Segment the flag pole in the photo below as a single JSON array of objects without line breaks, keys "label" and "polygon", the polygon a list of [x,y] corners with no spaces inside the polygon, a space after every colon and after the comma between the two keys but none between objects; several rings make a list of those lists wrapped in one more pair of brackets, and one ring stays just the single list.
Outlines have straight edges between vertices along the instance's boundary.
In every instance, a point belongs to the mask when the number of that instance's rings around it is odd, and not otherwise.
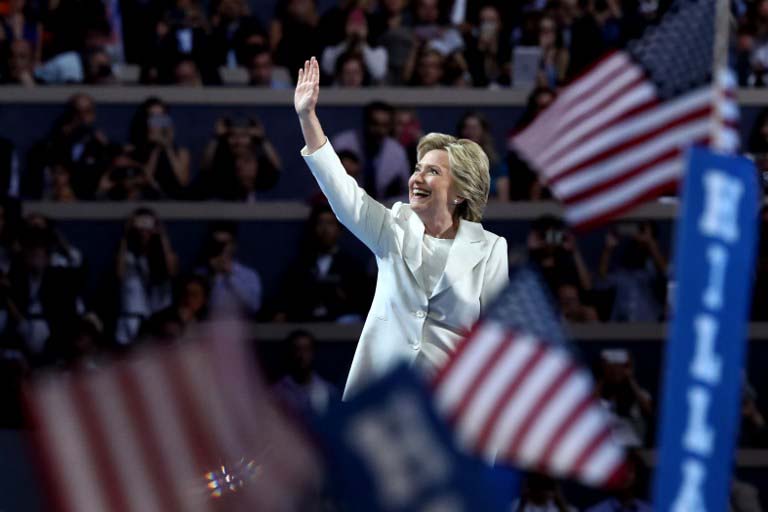
[{"label": "flag pole", "polygon": [[728,63],[729,29],[730,19],[729,0],[715,0],[715,30],[712,71],[713,91],[713,99],[710,134],[711,145],[713,149],[721,149],[723,143],[722,136],[724,125],[724,118],[721,108],[724,101],[725,89],[724,80],[727,78],[723,75]]}]

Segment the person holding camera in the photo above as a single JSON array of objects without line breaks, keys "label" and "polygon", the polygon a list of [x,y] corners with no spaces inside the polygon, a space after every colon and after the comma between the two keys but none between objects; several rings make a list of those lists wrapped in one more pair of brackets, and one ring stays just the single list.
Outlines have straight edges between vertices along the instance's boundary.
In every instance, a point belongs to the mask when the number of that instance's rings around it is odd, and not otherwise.
[{"label": "person holding camera", "polygon": [[144,166],[146,173],[154,179],[164,196],[171,199],[182,199],[190,180],[190,153],[187,148],[176,144],[175,137],[174,123],[169,114],[169,108],[162,100],[156,97],[150,97],[141,104],[136,111],[131,122],[130,139],[135,159]]},{"label": "person holding camera", "polygon": [[333,77],[336,73],[336,62],[343,55],[360,55],[365,66],[365,71],[374,83],[379,83],[386,77],[388,66],[388,56],[387,51],[383,46],[371,47],[368,43],[368,26],[364,12],[361,8],[349,11],[345,29],[346,39],[337,45],[326,47],[323,51],[321,59],[321,67],[324,74]]},{"label": "person holding camera", "polygon": [[505,239],[485,230],[480,223],[490,188],[489,161],[481,147],[471,141],[433,132],[422,138],[418,146],[418,162],[408,182],[409,203],[397,202],[390,209],[375,200],[345,171],[316,114],[319,91],[319,65],[313,57],[299,72],[294,101],[306,145],[301,153],[339,220],[375,254],[378,268],[376,291],[352,364],[345,391],[345,398],[349,398],[366,384],[401,362],[413,364],[430,374],[442,367],[497,293],[508,284],[507,244]]},{"label": "person holding camera", "polygon": [[96,194],[97,199],[113,201],[134,201],[157,200],[163,198],[163,194],[153,176],[146,171],[145,167],[135,160],[128,148],[121,148],[113,158],[109,166],[102,176]]},{"label": "person holding camera", "polygon": [[172,301],[172,280],[177,271],[177,258],[164,227],[155,213],[148,208],[139,208],[133,212],[127,220],[116,258],[116,274],[119,284],[120,307],[116,325],[115,338],[118,344],[126,345],[134,341],[139,332],[142,322],[158,311],[169,306]]}]

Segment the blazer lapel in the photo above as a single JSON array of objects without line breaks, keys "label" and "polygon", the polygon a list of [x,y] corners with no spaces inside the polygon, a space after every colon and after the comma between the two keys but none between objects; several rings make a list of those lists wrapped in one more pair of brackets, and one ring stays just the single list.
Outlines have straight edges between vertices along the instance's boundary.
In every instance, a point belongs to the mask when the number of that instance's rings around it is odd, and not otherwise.
[{"label": "blazer lapel", "polygon": [[480,223],[461,220],[458,231],[450,250],[444,271],[433,292],[431,298],[447,289],[460,279],[476,265],[483,257],[485,253],[486,242],[485,233]]},{"label": "blazer lapel", "polygon": [[406,225],[404,231],[402,245],[403,257],[408,267],[415,277],[418,276],[417,272],[422,263],[422,241],[424,234],[425,228],[419,217],[409,210],[404,220]]}]

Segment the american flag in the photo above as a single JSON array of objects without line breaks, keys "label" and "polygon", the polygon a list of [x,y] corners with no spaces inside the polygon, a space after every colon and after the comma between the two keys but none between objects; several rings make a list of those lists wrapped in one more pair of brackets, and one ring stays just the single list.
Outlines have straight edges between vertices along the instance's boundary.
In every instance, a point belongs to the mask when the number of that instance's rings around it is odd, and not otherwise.
[{"label": "american flag", "polygon": [[307,440],[272,403],[265,387],[248,363],[250,357],[241,341],[237,325],[219,324],[215,332],[177,346],[152,350],[101,369],[46,376],[31,383],[26,399],[35,425],[36,447],[51,485],[52,505],[56,510],[79,512],[117,511],[121,512],[243,510],[283,511],[302,510],[302,492],[311,493],[319,474],[319,463]]},{"label": "american flag", "polygon": [[595,397],[593,382],[588,370],[580,365],[566,344],[560,323],[552,309],[540,278],[532,269],[520,269],[515,275],[506,289],[436,377],[433,383],[437,408],[453,425],[460,444],[470,451],[490,461],[505,462],[558,477],[571,477],[594,487],[611,487],[621,482],[624,474],[624,452],[613,437],[611,416]]},{"label": "american flag", "polygon": [[[519,153],[537,172],[540,178],[565,205],[565,218],[578,229],[588,229],[628,210],[642,202],[674,190],[683,173],[685,148],[695,143],[709,143],[722,151],[736,151],[739,141],[736,125],[738,116],[732,75],[725,70],[719,71],[715,80],[712,79],[715,7],[716,0],[676,0],[657,25],[649,27],[641,38],[630,43],[625,50],[612,52],[564,89],[550,107],[510,141],[511,148]],[[714,119],[722,126],[716,141],[710,141]]]}]

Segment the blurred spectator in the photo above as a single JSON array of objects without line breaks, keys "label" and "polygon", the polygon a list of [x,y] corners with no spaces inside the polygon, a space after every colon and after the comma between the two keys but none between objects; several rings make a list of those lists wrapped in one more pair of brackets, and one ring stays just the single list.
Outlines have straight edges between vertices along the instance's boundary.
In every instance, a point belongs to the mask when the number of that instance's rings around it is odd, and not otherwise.
[{"label": "blurred spectator", "polygon": [[460,120],[457,129],[457,137],[468,139],[480,145],[488,157],[490,165],[491,186],[490,193],[491,197],[497,197],[497,182],[501,179],[506,179],[508,175],[508,169],[506,163],[499,157],[488,120],[483,114],[475,111],[469,111],[464,114]]},{"label": "blurred spectator", "polygon": [[20,183],[22,176],[20,167],[19,156],[13,143],[10,139],[0,137],[0,198],[12,197],[19,198],[20,190]]},{"label": "blurred spectator", "polygon": [[372,82],[379,83],[385,78],[387,70],[387,50],[382,47],[371,47],[368,43],[368,26],[363,9],[354,9],[349,12],[345,29],[346,39],[335,46],[329,46],[324,49],[320,60],[322,71],[327,75],[336,75],[336,65],[340,55],[351,54],[358,54],[362,56],[365,71],[371,78]]},{"label": "blurred spectator", "polygon": [[629,353],[623,349],[609,349],[601,352],[596,382],[596,389],[604,405],[615,417],[614,434],[621,443],[627,446],[635,447],[642,446],[646,441],[647,430],[653,415],[653,403],[650,393],[639,385],[634,376],[634,366]]},{"label": "blurred spectator", "polygon": [[247,54],[245,65],[248,71],[249,77],[249,85],[259,87],[267,87],[273,89],[288,89],[292,87],[290,78],[290,74],[286,68],[274,66],[271,50],[266,46],[259,45],[250,47]]},{"label": "blurred spectator", "polygon": [[347,88],[358,88],[370,85],[370,76],[365,68],[365,64],[361,55],[357,53],[343,53],[336,61],[333,84],[338,87]]},{"label": "blurred spectator", "polygon": [[465,38],[467,48],[465,52],[473,80],[474,85],[484,87],[491,85],[508,85],[510,81],[510,68],[511,50],[509,34],[509,29],[505,27],[498,9],[495,5],[490,4],[482,6],[479,12],[478,26],[471,31]]},{"label": "blurred spectator", "polygon": [[420,42],[436,50],[443,55],[449,55],[457,51],[463,50],[464,43],[459,31],[447,24],[447,14],[440,11],[440,0],[413,0],[413,33]]},{"label": "blurred spectator", "polygon": [[111,58],[104,47],[98,47],[90,49],[84,53],[83,57],[84,63],[84,83],[91,85],[106,85],[115,84],[117,81],[112,69],[112,62]]},{"label": "blurred spectator", "polygon": [[[499,200],[539,200],[549,197],[549,192],[540,182],[535,171],[524,161],[520,159],[514,150],[510,149],[507,156],[509,175],[508,179],[500,178],[496,180],[497,195]],[[556,95],[554,90],[544,87],[537,87],[529,94],[525,110],[516,124],[509,137],[510,139],[525,128],[535,119],[537,115],[549,106],[555,99]]]},{"label": "blurred spectator", "polygon": [[190,180],[190,152],[186,147],[178,146],[175,141],[174,122],[169,113],[169,108],[160,98],[152,97],[144,101],[137,109],[131,122],[130,133],[130,142],[133,147],[133,156],[144,168],[146,173],[154,179],[164,196],[173,199],[181,199]]},{"label": "blurred spectator", "polygon": [[413,49],[415,43],[412,28],[412,21],[411,12],[408,8],[408,0],[383,0],[378,3],[378,8],[371,17],[370,28],[370,39],[373,43],[386,49],[388,57],[388,72],[387,83],[391,85],[404,85],[405,68]]},{"label": "blurred spectator", "polygon": [[0,275],[4,275],[8,273],[17,248],[18,237],[21,226],[21,207],[19,202],[14,199],[5,198],[0,200]]},{"label": "blurred spectator", "polygon": [[[649,222],[636,223],[627,222],[618,224],[615,229],[607,231],[599,266],[599,288],[612,290],[614,295],[609,319],[614,322],[656,322],[663,321],[667,278],[667,263],[658,246],[655,226]],[[612,255],[619,253],[617,259]]]},{"label": "blurred spectator", "polygon": [[245,66],[248,47],[252,45],[263,45],[268,43],[267,36],[258,19],[250,15],[250,10],[248,4],[245,0],[216,0],[212,1],[211,32],[209,43],[214,65],[230,67]]},{"label": "blurred spectator", "polygon": [[320,42],[323,48],[336,45],[343,42],[345,38],[345,32],[349,16],[352,11],[361,10],[366,17],[368,17],[367,10],[371,0],[339,0],[333,5],[327,6],[333,0],[328,0],[322,8],[321,6],[322,14],[319,21]]},{"label": "blurred spectator", "polygon": [[540,86],[553,88],[561,84],[565,81],[566,73],[568,69],[569,56],[568,51],[564,46],[561,33],[554,18],[547,16],[540,18],[538,29],[538,46],[541,50],[541,56],[539,73],[537,79],[537,84]]},{"label": "blurred spectator", "polygon": [[50,11],[46,19],[46,32],[51,35],[51,39],[45,43],[47,56],[43,54],[43,59],[67,52],[82,52],[86,50],[88,38],[96,34],[104,34],[108,37],[111,32],[111,28],[107,15],[104,2],[100,0],[59,0],[53,2],[49,5]]},{"label": "blurred spectator", "polygon": [[28,86],[33,86],[37,84],[37,80],[34,74],[33,49],[29,42],[23,39],[16,39],[10,43],[9,54],[6,61],[2,66],[2,76],[0,80],[2,84],[11,84]]},{"label": "blurred spectator", "polygon": [[225,118],[217,119],[213,140],[209,142],[205,150],[199,176],[195,185],[197,197],[204,199],[216,199],[236,201],[253,201],[259,192],[268,190],[274,186],[279,178],[282,164],[274,147],[267,137],[263,124],[256,118]]},{"label": "blurred spectator", "polygon": [[317,374],[314,369],[315,347],[315,339],[308,331],[293,331],[284,342],[285,361],[287,370],[287,374],[275,384],[273,390],[282,402],[291,407],[296,411],[309,417],[324,414],[332,404],[341,402],[341,394],[335,386]]},{"label": "blurred spectator", "polygon": [[[0,412],[0,429],[19,429],[24,428],[26,415],[22,400],[23,392],[23,384],[29,378],[30,370],[28,361],[24,354],[19,348],[7,343],[0,342]],[[0,299],[0,318],[4,318],[4,299]]]},{"label": "blurred spectator", "polygon": [[36,231],[44,238],[49,249],[50,266],[57,268],[69,268],[77,271],[83,283],[85,278],[84,269],[85,260],[81,250],[71,244],[63,234],[56,226],[55,222],[41,214],[37,213],[29,213],[23,218],[22,229],[26,231]]},{"label": "blurred spectator", "polygon": [[415,50],[410,64],[406,64],[404,80],[407,84],[412,86],[429,87],[437,87],[442,85],[446,75],[446,60],[442,52],[428,46],[422,46],[420,50]]},{"label": "blurred spectator", "polygon": [[178,86],[195,87],[201,87],[203,84],[203,80],[197,63],[192,58],[180,58],[175,64],[173,70],[173,84]]},{"label": "blurred spectator", "polygon": [[151,209],[139,208],[133,212],[127,220],[116,258],[116,273],[119,283],[120,306],[115,333],[115,338],[118,344],[125,345],[134,341],[138,335],[141,324],[153,314],[170,305],[172,300],[172,280],[177,270],[177,257],[173,250],[164,227],[155,213]]},{"label": "blurred spectator", "polygon": [[321,34],[318,29],[319,19],[315,0],[288,0],[277,3],[275,14],[270,26],[270,42],[275,58],[275,62],[289,70],[291,77],[295,82],[297,71],[310,57],[321,55],[322,46],[321,41]]},{"label": "blurred spectator", "polygon": [[524,481],[519,499],[514,501],[510,512],[577,512],[577,509],[569,504],[562,494],[559,484],[554,480],[546,476],[539,474],[529,473]]},{"label": "blurred spectator", "polygon": [[281,309],[276,318],[280,320],[297,321],[310,321],[361,322],[367,299],[364,292],[365,274],[360,264],[352,257],[339,247],[339,242],[342,232],[342,227],[328,204],[320,204],[313,208],[307,223],[305,237],[297,260],[288,271],[281,303]]},{"label": "blurred spectator", "polygon": [[252,318],[261,309],[262,301],[262,288],[260,276],[255,270],[239,262],[235,256],[237,251],[236,224],[223,222],[213,225],[204,243],[202,255],[202,267],[198,268],[198,273],[208,278],[210,289],[210,310],[213,315],[244,315]]},{"label": "blurred spectator", "polygon": [[155,313],[145,321],[141,328],[142,336],[148,336],[160,342],[170,342],[178,340],[190,326],[194,325],[206,318],[208,309],[209,292],[208,283],[204,277],[192,274],[179,277],[174,284],[173,301],[170,306]]},{"label": "blurred spectator", "polygon": [[738,441],[738,447],[755,448],[764,448],[768,447],[768,427],[764,416],[757,407],[757,394],[753,386],[745,379],[742,390],[740,430]]},{"label": "blurred spectator", "polygon": [[394,108],[386,103],[374,102],[365,106],[363,114],[363,131],[349,130],[336,135],[331,139],[335,151],[349,150],[355,153],[362,163],[363,172],[359,182],[372,197],[379,199],[395,197],[405,193],[408,179],[410,175],[410,166],[404,148],[393,138],[394,128]]},{"label": "blurred spectator", "polygon": [[591,306],[584,305],[579,290],[578,286],[567,283],[561,283],[557,289],[557,296],[560,312],[564,320],[574,323],[590,323],[598,321],[598,316],[596,310]]},{"label": "blurred spectator", "polygon": [[393,136],[403,147],[406,151],[409,160],[410,168],[414,168],[417,162],[417,150],[418,142],[424,134],[421,127],[421,123],[415,110],[408,108],[398,108],[395,112],[394,132]]},{"label": "blurred spectator", "polygon": [[753,295],[751,321],[768,321],[768,207],[763,206],[760,214],[759,237]]},{"label": "blurred spectator", "polygon": [[29,223],[20,234],[20,253],[11,265],[8,275],[0,277],[0,295],[3,305],[0,321],[12,336],[16,335],[33,363],[39,364],[55,360],[68,339],[72,336],[82,303],[80,299],[80,277],[75,269],[52,265],[51,232]]},{"label": "blurred spectator", "polygon": [[741,480],[734,476],[731,483],[728,512],[763,512],[760,500],[760,493],[756,486]]},{"label": "blurred spectator", "polygon": [[145,167],[135,160],[128,148],[122,148],[112,159],[111,163],[100,179],[96,198],[114,201],[129,201],[158,200],[163,198],[163,194],[153,176],[148,173]]},{"label": "blurred spectator", "polygon": [[25,41],[30,54],[29,59],[32,67],[41,61],[41,55],[43,43],[43,28],[38,17],[39,13],[24,0],[8,0],[6,4],[6,9],[0,18],[0,45],[11,44],[17,41]]},{"label": "blurred spectator", "polygon": [[56,363],[82,369],[97,369],[107,361],[107,351],[109,344],[105,336],[103,322],[94,312],[89,312],[82,315],[77,319],[71,339],[64,340],[65,344],[60,353]]},{"label": "blurred spectator", "polygon": [[552,294],[556,297],[558,288],[563,284],[570,284],[577,285],[580,293],[585,293],[591,290],[592,286],[590,273],[584,261],[573,234],[568,230],[562,220],[552,216],[546,215],[536,219],[532,222],[527,241],[528,256],[529,260],[538,267]]},{"label": "blurred spectator", "polygon": [[102,131],[96,127],[96,107],[92,97],[79,92],[69,99],[62,114],[56,121],[47,139],[34,145],[28,154],[27,163],[27,172],[23,175],[22,190],[25,197],[36,199],[42,198],[46,190],[50,193],[54,164],[65,167],[70,173],[69,181],[77,197],[81,199],[93,199],[100,180],[111,160],[109,141]]},{"label": "blurred spectator", "polygon": [[641,499],[647,492],[649,472],[643,460],[635,450],[627,451],[625,480],[622,487],[612,492],[613,496],[588,508],[585,512],[653,512],[651,504]]}]

